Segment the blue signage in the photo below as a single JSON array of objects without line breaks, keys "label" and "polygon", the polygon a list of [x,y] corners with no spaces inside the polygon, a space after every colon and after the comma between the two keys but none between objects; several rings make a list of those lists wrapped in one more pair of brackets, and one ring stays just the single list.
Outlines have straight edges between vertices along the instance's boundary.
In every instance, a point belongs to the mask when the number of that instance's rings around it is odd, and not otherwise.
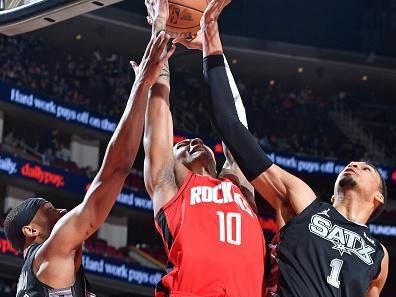
[{"label": "blue signage", "polygon": [[377,236],[392,237],[396,238],[396,226],[392,225],[374,224],[369,224],[368,227],[371,234]]},{"label": "blue signage", "polygon": [[[309,157],[303,157],[290,154],[279,153],[273,152],[269,152],[268,156],[274,163],[281,167],[285,169],[289,169],[293,171],[301,173],[314,174],[321,174],[337,176],[345,167],[347,163],[342,161],[321,159]],[[375,166],[386,181],[392,180],[392,181],[396,182],[396,179],[393,179],[393,176],[396,170],[389,167],[381,166]]]},{"label": "blue signage", "polygon": [[11,86],[4,82],[0,82],[0,100],[9,103],[22,106],[58,119],[83,125],[105,132],[114,132],[117,125],[117,121],[111,118],[103,116],[81,108],[69,105],[65,103],[60,103],[52,99],[44,97],[38,94],[23,88]]},{"label": "blue signage", "polygon": [[161,271],[144,267],[133,265],[131,265],[128,263],[107,258],[93,254],[87,253],[84,252],[82,260],[82,263],[85,270],[90,273],[107,277],[143,286],[154,287],[161,279],[164,273]]},{"label": "blue signage", "polygon": [[[81,109],[64,103],[60,103],[55,100],[46,98],[30,91],[1,82],[0,83],[0,100],[46,114],[55,118],[84,125],[104,132],[113,133],[118,123],[113,119],[95,114],[90,111]],[[272,152],[268,152],[268,156],[278,165],[286,169],[301,173],[316,174],[323,174],[337,176],[348,163],[337,160],[329,160]],[[396,183],[396,169],[383,166],[378,166],[377,168],[386,181],[391,181]],[[215,153],[222,153],[222,148],[221,143],[213,139],[205,138],[205,142],[212,148]],[[177,133],[174,137],[174,143],[187,138],[192,138],[196,136],[186,133]],[[135,197],[134,195],[123,195],[119,201],[127,205],[131,204]],[[10,164],[4,163],[0,161],[0,171],[2,166],[9,169]],[[138,203],[142,202],[137,198]]]},{"label": "blue signage", "polygon": [[[23,178],[30,181],[80,195],[83,197],[88,189],[92,181],[84,175],[69,172],[58,168],[42,165],[34,162],[10,155],[6,153],[0,152],[0,173],[10,176],[22,177]],[[116,203],[125,206],[139,210],[151,212],[153,209],[153,205],[151,200],[146,194],[132,191],[124,188],[117,199]]]},{"label": "blue signage", "polygon": [[[89,273],[130,283],[142,286],[153,287],[159,282],[164,274],[163,270],[158,270],[140,266],[138,265],[132,265],[126,262],[105,257],[84,251],[83,253],[82,262],[84,269]],[[18,257],[22,258],[22,254],[13,249],[11,245],[5,237],[4,231],[0,230],[0,255],[4,255]]]}]

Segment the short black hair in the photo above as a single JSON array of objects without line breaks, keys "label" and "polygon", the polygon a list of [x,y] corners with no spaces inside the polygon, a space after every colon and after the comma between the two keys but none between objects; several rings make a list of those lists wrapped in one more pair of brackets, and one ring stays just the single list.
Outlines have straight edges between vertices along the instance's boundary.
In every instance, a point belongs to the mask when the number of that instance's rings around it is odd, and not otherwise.
[{"label": "short black hair", "polygon": [[387,186],[386,182],[384,178],[381,174],[377,167],[371,163],[366,161],[364,161],[364,162],[375,170],[378,174],[380,178],[380,187],[379,189],[384,198],[383,203],[374,210],[369,219],[368,222],[372,222],[373,221],[380,216],[381,213],[385,210],[387,202],[388,195],[387,190]]},{"label": "short black hair", "polygon": [[18,251],[23,251],[25,244],[26,239],[22,231],[23,226],[27,225],[30,223],[40,207],[49,201],[42,198],[30,198],[23,201],[10,211],[6,217],[4,224],[4,230],[7,240],[11,243],[12,247]]}]

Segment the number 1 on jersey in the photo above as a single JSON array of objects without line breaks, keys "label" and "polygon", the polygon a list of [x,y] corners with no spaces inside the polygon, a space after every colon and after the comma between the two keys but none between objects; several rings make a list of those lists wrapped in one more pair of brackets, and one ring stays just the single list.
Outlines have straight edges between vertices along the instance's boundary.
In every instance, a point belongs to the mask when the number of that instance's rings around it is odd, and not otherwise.
[{"label": "number 1 on jersey", "polygon": [[225,214],[225,213],[221,211],[216,211],[219,218],[219,232],[220,238],[219,238],[221,242],[227,242],[234,245],[241,245],[241,213],[236,213],[230,212]]},{"label": "number 1 on jersey", "polygon": [[343,260],[337,259],[333,259],[330,264],[330,265],[332,269],[330,274],[327,278],[327,282],[331,285],[337,288],[339,288],[340,285],[339,276],[343,263]]}]

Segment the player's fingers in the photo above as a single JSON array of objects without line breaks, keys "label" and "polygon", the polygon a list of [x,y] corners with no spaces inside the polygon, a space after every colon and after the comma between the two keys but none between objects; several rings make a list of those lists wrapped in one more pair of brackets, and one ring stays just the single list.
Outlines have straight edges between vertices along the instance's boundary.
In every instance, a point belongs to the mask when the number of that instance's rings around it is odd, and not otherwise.
[{"label": "player's fingers", "polygon": [[156,36],[151,48],[150,55],[152,57],[158,53],[159,48],[163,41],[165,37],[165,33],[166,32],[162,31]]},{"label": "player's fingers", "polygon": [[191,41],[184,38],[176,38],[171,42],[174,44],[180,44],[188,48],[188,46],[187,46]]},{"label": "player's fingers", "polygon": [[161,39],[159,45],[158,43],[158,47],[156,51],[157,58],[160,59],[165,51],[167,46],[170,39],[170,35],[169,34],[165,34],[164,38]]},{"label": "player's fingers", "polygon": [[152,25],[153,24],[152,17],[151,16],[147,16],[146,19],[149,25]]},{"label": "player's fingers", "polygon": [[153,44],[157,38],[154,36],[152,36],[146,48],[145,52],[143,56],[143,59],[146,59],[150,53],[152,49],[153,45]]},{"label": "player's fingers", "polygon": [[221,4],[221,7],[220,14],[221,12],[225,7],[231,3],[231,0],[223,0]]},{"label": "player's fingers", "polygon": [[160,63],[163,63],[167,61],[174,53],[176,49],[176,45],[174,44],[173,44],[170,50],[168,50],[167,54],[161,59]]},{"label": "player's fingers", "polygon": [[222,0],[221,7],[225,8],[224,7],[231,3],[231,0]]},{"label": "player's fingers", "polygon": [[209,4],[204,13],[204,16],[207,21],[211,20],[212,19],[217,17],[217,11],[219,10],[220,6],[220,5],[219,1],[213,0],[209,3]]},{"label": "player's fingers", "polygon": [[156,50],[158,47],[159,42],[163,37],[163,33],[165,32],[161,32],[156,36],[152,35],[152,42],[150,46],[150,47],[147,48],[148,51],[146,56],[145,57],[147,60],[150,56],[150,58],[153,58],[156,52]]},{"label": "player's fingers", "polygon": [[135,73],[136,76],[138,69],[138,67],[139,67],[137,63],[134,61],[130,61],[130,65],[131,65]]}]

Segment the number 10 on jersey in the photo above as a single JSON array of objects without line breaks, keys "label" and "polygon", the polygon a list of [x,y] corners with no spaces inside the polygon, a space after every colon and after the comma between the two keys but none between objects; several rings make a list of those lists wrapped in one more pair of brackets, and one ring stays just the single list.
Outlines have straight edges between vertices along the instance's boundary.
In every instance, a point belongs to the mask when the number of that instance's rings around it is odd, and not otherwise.
[{"label": "number 10 on jersey", "polygon": [[226,242],[233,245],[241,245],[241,214],[232,212],[225,213],[221,211],[216,211],[219,219],[219,240],[222,242]]}]

